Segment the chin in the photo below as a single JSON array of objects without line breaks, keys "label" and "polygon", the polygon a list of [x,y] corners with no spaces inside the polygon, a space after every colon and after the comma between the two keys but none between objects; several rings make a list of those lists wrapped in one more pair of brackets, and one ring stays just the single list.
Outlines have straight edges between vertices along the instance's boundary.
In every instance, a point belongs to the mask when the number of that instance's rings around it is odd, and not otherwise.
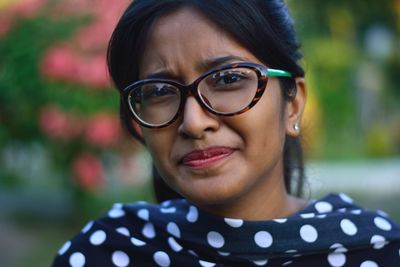
[{"label": "chin", "polygon": [[224,205],[228,204],[232,202],[236,199],[239,198],[240,194],[239,190],[235,190],[234,188],[228,188],[224,186],[221,187],[217,185],[209,185],[204,188],[200,186],[196,187],[196,190],[191,189],[183,191],[183,189],[181,194],[189,201],[197,205],[202,206]]}]

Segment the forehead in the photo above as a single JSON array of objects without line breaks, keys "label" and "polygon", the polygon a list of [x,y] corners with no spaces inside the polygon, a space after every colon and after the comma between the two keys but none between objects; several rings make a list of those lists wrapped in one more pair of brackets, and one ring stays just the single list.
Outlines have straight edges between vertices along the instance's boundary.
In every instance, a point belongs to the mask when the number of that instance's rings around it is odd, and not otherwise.
[{"label": "forehead", "polygon": [[213,31],[217,33],[223,34],[225,32],[220,28],[212,21],[200,11],[194,8],[190,7],[183,7],[168,13],[164,15],[157,19],[153,25],[151,35],[162,35],[165,37],[172,34],[181,33],[192,33],[192,38],[195,32],[192,32],[193,29],[204,31]]},{"label": "forehead", "polygon": [[145,45],[145,49],[140,61],[139,67],[141,76],[145,75],[161,68],[177,70],[181,68],[186,69],[189,64],[197,65],[203,61],[214,57],[229,56],[233,55],[238,57],[245,58],[252,61],[259,62],[251,52],[246,49],[235,40],[225,31],[220,28],[200,12],[195,9],[185,7],[159,18],[151,28]]}]

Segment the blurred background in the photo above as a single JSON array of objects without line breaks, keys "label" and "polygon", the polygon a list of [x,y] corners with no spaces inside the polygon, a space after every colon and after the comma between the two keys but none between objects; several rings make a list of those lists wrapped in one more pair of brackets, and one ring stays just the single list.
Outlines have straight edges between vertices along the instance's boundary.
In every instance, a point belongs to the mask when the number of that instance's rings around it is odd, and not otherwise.
[{"label": "blurred background", "polygon": [[[119,17],[130,1],[86,0],[0,0],[0,266],[48,266],[61,245],[74,234],[88,221],[104,212],[115,202],[128,202],[138,200],[154,201],[149,178],[151,162],[144,148],[126,136],[120,128],[118,118],[118,94],[109,82],[105,62],[105,51],[109,37]],[[295,19],[305,58],[304,62],[310,92],[306,115],[302,127],[307,159],[308,184],[305,195],[309,198],[316,198],[328,192],[339,191],[347,193],[364,206],[388,212],[400,223],[400,211],[396,205],[400,200],[400,0],[323,0],[289,0],[288,3]]]}]

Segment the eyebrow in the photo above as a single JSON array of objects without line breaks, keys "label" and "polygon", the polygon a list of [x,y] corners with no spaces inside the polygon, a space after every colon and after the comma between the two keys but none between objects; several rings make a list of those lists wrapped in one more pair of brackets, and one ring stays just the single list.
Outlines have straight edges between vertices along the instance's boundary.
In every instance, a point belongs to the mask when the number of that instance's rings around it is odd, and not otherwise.
[{"label": "eyebrow", "polygon": [[[215,68],[222,65],[227,64],[233,61],[248,61],[248,59],[237,56],[232,55],[229,55],[225,56],[206,59],[196,64],[195,68],[200,72],[204,72],[213,68]],[[143,79],[175,79],[180,78],[172,74],[170,71],[166,70],[160,70],[162,71],[155,72],[145,76]]]},{"label": "eyebrow", "polygon": [[212,58],[211,58],[204,60],[196,65],[196,69],[202,72],[204,72],[210,69],[215,68],[222,65],[227,64],[233,61],[248,61],[248,59],[237,56],[232,55],[229,55],[220,57]]},{"label": "eyebrow", "polygon": [[175,75],[172,75],[171,72],[167,71],[168,70],[165,70],[161,71],[155,72],[145,76],[143,79],[172,79],[176,78]]}]

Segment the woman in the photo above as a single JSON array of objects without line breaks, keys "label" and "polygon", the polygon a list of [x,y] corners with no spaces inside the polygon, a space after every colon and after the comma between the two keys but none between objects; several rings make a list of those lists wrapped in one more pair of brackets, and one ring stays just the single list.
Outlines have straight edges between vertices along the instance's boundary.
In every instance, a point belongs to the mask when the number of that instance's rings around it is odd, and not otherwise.
[{"label": "woman", "polygon": [[66,243],[60,250],[53,266],[362,266],[397,266],[400,262],[400,231],[398,226],[384,214],[367,211],[353,204],[351,199],[343,194],[333,194],[317,201],[308,202],[300,198],[304,174],[300,143],[300,124],[307,93],[303,70],[298,63],[300,56],[291,18],[282,0],[220,0],[136,0],[128,8],[113,33],[108,52],[110,74],[121,94],[121,118],[128,130],[145,145],[151,154],[157,171],[170,189],[162,189],[165,185],[159,181],[155,182],[159,199],[168,199],[170,193],[178,198],[165,201],[159,206],[146,203],[117,204],[103,217],[90,223],[73,240]]}]

